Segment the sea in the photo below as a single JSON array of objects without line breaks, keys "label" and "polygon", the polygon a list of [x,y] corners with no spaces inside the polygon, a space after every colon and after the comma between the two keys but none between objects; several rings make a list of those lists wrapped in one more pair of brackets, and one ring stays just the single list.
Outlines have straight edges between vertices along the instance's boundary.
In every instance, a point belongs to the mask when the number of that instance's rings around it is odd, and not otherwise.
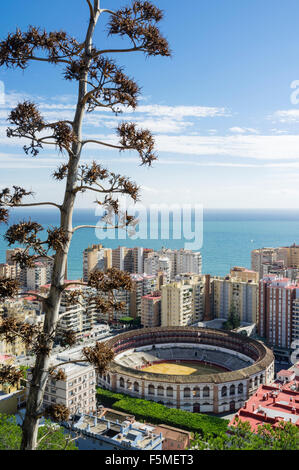
[{"label": "sea", "polygon": [[[195,246],[195,251],[200,251],[202,255],[203,266],[202,270],[203,274],[223,276],[227,275],[233,266],[251,267],[250,253],[254,249],[265,247],[286,246],[295,243],[299,244],[299,210],[289,209],[280,210],[270,209],[243,209],[204,209],[201,224],[195,224],[195,214],[190,225],[195,230],[202,232],[197,238],[200,242]],[[120,246],[152,248],[156,250],[163,248],[179,249],[186,247],[186,240],[182,237],[173,236],[176,226],[176,218],[170,216],[169,232],[167,237],[161,228],[162,218],[152,222],[158,230],[155,236],[151,236],[150,230],[142,239],[135,235],[135,239],[130,238],[129,234],[108,231],[104,232],[93,228],[82,229],[75,232],[70,249],[68,261],[68,279],[74,280],[82,277],[82,270],[83,250],[93,244],[101,243],[108,248],[115,248]],[[9,225],[28,219],[39,222],[45,229],[59,225],[59,215],[56,209],[43,210],[18,208],[11,211]],[[93,209],[79,209],[74,211],[73,225],[98,225],[99,217]],[[6,225],[0,224],[0,263],[5,262],[5,252],[8,246],[3,237],[7,229]]]}]

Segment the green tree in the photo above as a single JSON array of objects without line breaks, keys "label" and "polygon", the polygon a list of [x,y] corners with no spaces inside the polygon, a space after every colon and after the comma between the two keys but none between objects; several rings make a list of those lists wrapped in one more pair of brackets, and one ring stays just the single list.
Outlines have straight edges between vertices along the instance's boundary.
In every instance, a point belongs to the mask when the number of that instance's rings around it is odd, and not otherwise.
[{"label": "green tree", "polygon": [[[63,428],[47,420],[46,420],[44,425],[39,427],[38,431],[37,446],[37,450],[78,450],[73,439],[70,435],[64,433]],[[17,424],[15,416],[9,416],[4,414],[0,414],[0,450],[20,450],[22,437],[22,428]]]},{"label": "green tree", "polygon": [[25,379],[26,381],[27,377],[27,372],[30,368],[28,367],[30,366],[20,365],[20,367],[19,367],[23,374],[23,379]]},{"label": "green tree", "polygon": [[299,427],[289,422],[280,422],[274,427],[269,424],[260,425],[256,432],[252,432],[251,427],[249,422],[243,422],[237,419],[236,426],[229,427],[228,432],[219,434],[217,437],[210,435],[203,436],[196,435],[190,446],[191,450],[299,450]]},{"label": "green tree", "polygon": [[232,303],[230,307],[229,314],[227,322],[224,323],[223,328],[226,330],[232,330],[239,327],[240,325],[240,317],[237,312],[235,305]]}]

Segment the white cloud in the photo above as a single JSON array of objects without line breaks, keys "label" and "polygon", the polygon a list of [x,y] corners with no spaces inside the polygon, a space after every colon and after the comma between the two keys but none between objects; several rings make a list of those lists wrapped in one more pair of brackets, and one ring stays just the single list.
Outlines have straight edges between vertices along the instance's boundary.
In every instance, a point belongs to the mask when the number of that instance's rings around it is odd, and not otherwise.
[{"label": "white cloud", "polygon": [[[216,167],[239,168],[279,168],[281,169],[286,168],[299,169],[299,162],[268,163],[262,163],[256,162],[250,163],[234,162],[210,161],[206,161],[182,160],[172,160],[159,158],[155,165],[176,165],[206,167]],[[294,179],[298,179],[298,175],[294,175]],[[281,174],[279,177],[281,178]]]},{"label": "white cloud", "polygon": [[177,119],[181,119],[185,117],[206,118],[208,117],[225,116],[225,117],[230,116],[230,112],[226,108],[197,106],[176,106],[154,105],[147,105],[145,106],[140,106],[137,108],[137,112],[145,113],[154,116],[160,116],[171,117]]},{"label": "white cloud", "polygon": [[[192,106],[171,106],[152,104],[143,104],[134,111],[121,106],[123,112],[117,116],[113,116],[110,110],[105,108],[97,109],[92,113],[86,113],[84,120],[84,129],[88,131],[88,128],[111,129],[116,128],[120,121],[134,121],[143,128],[148,128],[155,134],[178,134],[184,132],[188,129],[192,130],[198,119],[220,117],[226,117],[231,114],[226,108],[222,107]],[[20,102],[25,100],[32,101],[36,103],[46,121],[51,122],[59,120],[72,120],[74,116],[75,103],[76,101],[74,95],[67,95],[55,96],[50,98],[31,95],[25,93],[12,91],[6,94],[5,104],[0,107],[0,118],[5,126],[9,111],[13,108]],[[8,143],[1,140],[1,143],[9,145],[17,145],[16,141]],[[146,98],[143,102],[147,102]]]},{"label": "white cloud", "polygon": [[273,115],[268,118],[272,119],[277,120],[282,123],[294,122],[298,122],[299,120],[299,109],[291,109],[287,110],[280,110],[276,111]]},{"label": "white cloud", "polygon": [[242,127],[233,127],[228,130],[232,133],[239,134],[257,134],[260,132],[256,130],[257,129]]},{"label": "white cloud", "polygon": [[197,136],[183,135],[179,136],[161,135],[156,137],[158,151],[172,153],[189,155],[216,156],[229,156],[243,158],[250,158],[268,160],[276,160],[299,159],[299,135],[248,135],[226,136]]}]

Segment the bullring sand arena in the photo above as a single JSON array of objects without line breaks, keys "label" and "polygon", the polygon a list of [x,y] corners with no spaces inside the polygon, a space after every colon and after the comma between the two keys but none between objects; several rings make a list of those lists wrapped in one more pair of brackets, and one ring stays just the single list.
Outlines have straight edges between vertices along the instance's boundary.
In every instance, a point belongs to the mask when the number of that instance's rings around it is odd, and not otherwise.
[{"label": "bullring sand arena", "polygon": [[192,363],[184,362],[170,363],[164,362],[166,363],[162,363],[154,364],[148,367],[144,367],[142,370],[145,372],[148,372],[156,374],[177,375],[193,375],[191,374],[201,375],[223,371],[224,370],[215,366],[208,366],[210,365]]}]

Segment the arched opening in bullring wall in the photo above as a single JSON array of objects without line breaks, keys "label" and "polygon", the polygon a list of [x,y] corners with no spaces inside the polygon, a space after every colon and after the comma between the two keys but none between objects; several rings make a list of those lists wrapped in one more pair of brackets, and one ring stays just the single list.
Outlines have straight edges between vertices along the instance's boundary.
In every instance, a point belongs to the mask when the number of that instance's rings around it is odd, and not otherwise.
[{"label": "arched opening in bullring wall", "polygon": [[199,403],[195,403],[193,406],[193,412],[196,413],[200,413],[200,405]]}]

